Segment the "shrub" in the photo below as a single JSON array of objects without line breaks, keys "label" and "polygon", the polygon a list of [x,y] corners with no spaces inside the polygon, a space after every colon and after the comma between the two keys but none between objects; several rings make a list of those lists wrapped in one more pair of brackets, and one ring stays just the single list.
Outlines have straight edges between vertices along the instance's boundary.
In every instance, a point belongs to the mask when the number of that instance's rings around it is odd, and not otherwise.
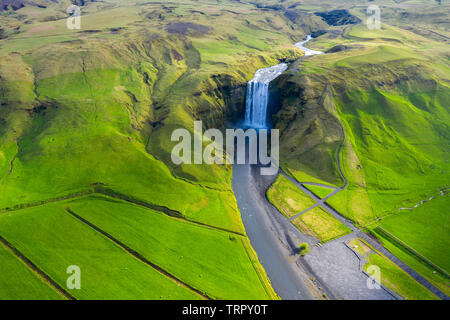
[{"label": "shrub", "polygon": [[304,242],[300,244],[299,249],[299,254],[303,256],[310,252],[309,248],[309,244],[305,242]]}]

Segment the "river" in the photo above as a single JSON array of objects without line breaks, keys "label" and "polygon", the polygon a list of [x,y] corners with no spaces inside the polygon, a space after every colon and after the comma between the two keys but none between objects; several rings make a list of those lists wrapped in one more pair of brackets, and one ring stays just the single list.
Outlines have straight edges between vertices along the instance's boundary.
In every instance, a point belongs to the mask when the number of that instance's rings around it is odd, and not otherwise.
[{"label": "river", "polygon": [[[313,294],[306,284],[305,280],[306,274],[298,264],[296,257],[292,255],[292,251],[286,243],[294,241],[293,233],[298,230],[293,230],[294,226],[288,221],[270,204],[265,195],[267,189],[276,178],[277,174],[272,176],[261,176],[258,165],[242,164],[234,164],[233,168],[232,185],[245,228],[250,241],[258,256],[259,260],[266,271],[274,289],[282,299],[295,300],[314,299]],[[280,64],[272,67],[258,70],[253,78],[248,84],[246,104],[245,126],[253,128],[267,128],[267,106],[269,99],[269,83],[287,69],[287,64]],[[305,51],[305,56],[312,56],[323,52],[308,49],[302,46],[313,38],[309,35],[306,40],[295,45]]]}]

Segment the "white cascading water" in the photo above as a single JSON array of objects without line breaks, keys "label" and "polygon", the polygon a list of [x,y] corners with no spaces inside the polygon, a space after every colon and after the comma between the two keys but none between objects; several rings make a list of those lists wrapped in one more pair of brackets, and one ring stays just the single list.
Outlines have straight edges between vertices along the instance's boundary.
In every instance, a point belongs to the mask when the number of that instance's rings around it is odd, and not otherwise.
[{"label": "white cascading water", "polygon": [[315,50],[309,49],[303,46],[305,44],[311,40],[312,39],[313,39],[311,35],[308,35],[306,39],[306,40],[297,43],[294,45],[303,51],[304,51],[305,58],[307,56],[317,55],[320,54],[324,54],[324,52]]},{"label": "white cascading water", "polygon": [[288,67],[284,62],[275,66],[263,69],[259,69],[255,74],[253,79],[248,82],[247,89],[246,104],[245,125],[254,128],[267,128],[267,116],[269,100],[269,83],[283,73]]},{"label": "white cascading water", "polygon": [[[245,124],[246,126],[254,128],[267,128],[267,118],[269,99],[269,84],[280,75],[288,68],[288,64],[282,63],[271,67],[257,70],[252,80],[248,82],[246,101]],[[295,46],[299,48],[305,52],[305,56],[310,56],[319,54],[323,54],[323,52],[310,49],[302,46],[312,39],[313,39],[310,34],[304,41],[296,43]]]}]

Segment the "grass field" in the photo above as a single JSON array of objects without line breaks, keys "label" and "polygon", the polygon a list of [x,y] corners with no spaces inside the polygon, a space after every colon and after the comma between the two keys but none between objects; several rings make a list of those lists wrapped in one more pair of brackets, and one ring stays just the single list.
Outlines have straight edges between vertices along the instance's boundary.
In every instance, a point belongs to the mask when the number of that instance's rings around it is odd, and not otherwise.
[{"label": "grass field", "polygon": [[4,246],[0,244],[0,259],[1,263],[0,282],[0,298],[7,300],[54,300],[63,299],[63,296],[60,295],[36,274],[32,271],[9,250]]},{"label": "grass field", "polygon": [[176,283],[154,269],[141,262],[123,250],[105,237],[71,216],[60,206],[52,204],[0,215],[0,234],[45,272],[62,287],[66,289],[66,281],[68,277],[66,270],[70,265],[78,265],[81,270],[81,290],[70,290],[70,294],[80,299],[198,299],[197,295]]},{"label": "grass field", "polygon": [[[304,171],[296,174],[297,179],[308,181],[320,180],[332,185],[336,185],[336,169],[332,170],[336,154],[336,144],[330,143],[338,139],[333,119],[338,119],[338,125],[344,129],[346,139],[340,154],[342,170],[349,182],[347,188],[329,199],[327,203],[359,225],[374,223],[379,218],[397,212],[398,208],[411,206],[448,184],[449,164],[447,160],[450,115],[445,107],[449,103],[448,66],[443,50],[444,44],[404,29],[387,25],[376,32],[369,30],[362,24],[339,31],[342,37],[325,35],[317,39],[318,48],[326,49],[340,42],[350,49],[339,52],[313,57],[303,62],[300,72],[292,72],[290,77],[281,83],[293,92],[296,87],[318,98],[308,100],[307,106],[297,105],[302,111],[302,116],[293,117],[287,130],[284,149],[297,153],[295,158],[286,160],[287,169],[292,172]],[[289,96],[284,99],[285,107],[277,116],[283,119],[277,123],[282,128],[292,108],[295,104]],[[294,141],[302,141],[302,147],[295,146]],[[370,80],[363,78],[367,74],[371,74]],[[321,119],[315,119],[313,114],[319,114]],[[319,149],[323,156],[317,157]],[[304,83],[308,83],[308,87],[304,89]]]},{"label": "grass field", "polygon": [[450,223],[450,218],[447,211],[450,205],[450,196],[442,196],[425,203],[410,211],[407,210],[397,214],[385,218],[380,225],[386,230],[415,250],[420,254],[450,274],[450,260],[447,254],[450,241],[448,234]]},{"label": "grass field", "polygon": [[396,256],[403,261],[409,266],[418,272],[443,292],[448,295],[450,294],[450,280],[445,276],[438,272],[427,264],[409,252],[385,238],[380,234],[375,231],[373,232],[381,242],[385,248],[386,248]]},{"label": "grass field", "polygon": [[269,298],[252,265],[248,263],[248,255],[242,241],[248,241],[245,237],[189,223],[168,217],[159,212],[128,204],[124,202],[102,197],[91,197],[74,201],[67,204],[74,212],[101,229],[105,231],[134,249],[150,260],[181,279],[206,293],[211,297],[221,299],[265,299]]},{"label": "grass field", "polygon": [[298,188],[283,175],[279,175],[273,185],[268,189],[267,194],[269,201],[283,213],[286,217],[290,218],[303,211],[309,208],[315,204],[314,200]]},{"label": "grass field", "polygon": [[438,298],[401,269],[384,256],[376,252],[366,255],[367,264],[362,267],[366,271],[369,266],[374,265],[380,268],[381,283],[391,290],[397,293],[407,300],[437,300]]},{"label": "grass field", "polygon": [[319,186],[313,185],[305,184],[305,187],[311,191],[320,198],[323,199],[328,195],[334,191],[333,189]]},{"label": "grass field", "polygon": [[315,237],[323,243],[345,235],[351,232],[351,230],[330,214],[319,206],[312,209],[303,214],[297,218],[293,220],[294,225],[295,225],[304,233]]},{"label": "grass field", "polygon": [[[144,264],[109,240],[99,232],[69,214],[68,209],[100,230],[107,233],[151,262],[188,285],[211,298],[222,299],[234,298],[239,299],[272,299],[277,298],[267,279],[265,272],[260,266],[245,236],[194,223],[178,218],[172,218],[161,212],[98,194],[73,200],[67,200],[51,204],[5,213],[0,216],[0,233],[27,257],[65,289],[65,270],[62,265],[71,261],[82,269],[83,283],[89,283],[84,289],[68,292],[78,299],[134,299],[145,297],[152,299],[178,299],[199,298],[192,291],[185,289],[165,276]],[[111,284],[105,287],[111,294],[95,288],[103,281],[107,281],[105,277],[109,277]],[[137,272],[140,276],[127,284],[132,272]],[[170,294],[174,284],[179,288],[180,293]],[[29,239],[17,231],[22,230],[33,235]],[[31,244],[37,240],[43,245],[35,247]],[[46,243],[51,250],[44,251]],[[4,279],[6,291],[8,282]],[[14,224],[14,228],[10,228],[10,224]],[[90,273],[85,278],[85,272]],[[41,297],[37,293],[35,298]]]},{"label": "grass field", "polygon": [[[448,185],[450,168],[448,158],[450,130],[449,98],[448,31],[446,5],[439,6],[432,1],[383,1],[383,29],[371,32],[364,25],[331,27],[311,12],[335,9],[334,1],[255,1],[175,0],[169,3],[111,0],[83,4],[81,31],[65,28],[67,1],[47,2],[44,9],[29,4],[16,11],[0,12],[0,207],[0,234],[64,288],[67,265],[80,264],[83,274],[82,289],[72,294],[79,299],[192,299],[200,297],[139,261],[105,237],[68,214],[64,206],[69,205],[83,217],[94,222],[196,288],[218,298],[275,298],[261,266],[251,251],[231,187],[232,167],[212,165],[173,165],[171,133],[180,127],[192,131],[193,120],[202,120],[205,128],[224,128],[227,122],[242,114],[245,97],[245,85],[257,69],[284,61],[292,63],[289,71],[273,84],[280,87],[282,107],[273,120],[281,130],[280,165],[300,181],[317,182],[337,187],[343,184],[336,162],[338,148],[346,137],[341,155],[341,167],[350,184],[327,202],[358,225],[373,227],[377,219],[397,213],[400,207],[411,206]],[[414,211],[382,220],[381,225],[437,264],[449,268],[443,252],[448,232],[442,226],[421,228],[427,214],[419,212],[416,219]],[[59,298],[18,260],[0,247],[1,269],[9,272],[0,275],[0,298]],[[173,219],[147,209],[95,196],[11,212],[11,208],[92,191],[96,186],[177,214],[191,222]],[[288,218],[314,205],[313,201],[281,177],[266,196]],[[338,221],[317,208],[296,220],[301,229],[323,241],[348,232]],[[323,51],[344,43],[349,49],[298,61],[303,53],[292,45],[314,30],[332,30],[310,44]],[[399,249],[399,254],[444,290],[448,290],[448,282]],[[352,0],[342,0],[342,7],[350,7],[352,13],[364,18],[366,8]],[[23,277],[30,288],[26,297],[10,287]],[[443,205],[431,211],[433,226],[444,218]],[[322,197],[326,192],[316,188],[317,194]],[[194,226],[192,221],[212,227]],[[408,235],[409,227],[418,231]],[[429,240],[415,239],[419,234]]]}]

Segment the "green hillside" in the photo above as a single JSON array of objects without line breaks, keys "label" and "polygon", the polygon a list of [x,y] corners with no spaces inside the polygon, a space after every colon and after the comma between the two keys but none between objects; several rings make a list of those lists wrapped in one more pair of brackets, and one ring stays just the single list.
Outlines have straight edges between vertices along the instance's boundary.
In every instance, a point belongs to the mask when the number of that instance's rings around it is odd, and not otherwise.
[{"label": "green hillside", "polygon": [[[174,165],[171,159],[173,130],[184,127],[192,132],[194,119],[203,121],[203,128],[226,129],[244,115],[246,84],[258,69],[282,62],[289,63],[289,69],[270,86],[279,93],[280,107],[272,119],[280,134],[281,168],[301,182],[315,182],[345,189],[327,199],[327,203],[358,226],[369,229],[391,251],[448,294],[449,278],[385,235],[381,227],[447,272],[450,263],[445,253],[449,238],[442,222],[448,198],[439,198],[414,210],[398,212],[401,207],[410,207],[449,187],[450,88],[448,4],[439,5],[434,1],[376,1],[384,10],[382,30],[368,30],[363,21],[368,2],[352,0],[295,1],[176,0],[168,2],[112,0],[85,2],[82,6],[81,30],[66,27],[68,0],[26,2],[24,7],[0,9],[0,240],[0,295],[0,299],[121,299],[279,299],[247,238],[231,185],[232,165]],[[348,228],[319,208],[297,219],[299,229],[325,242],[348,233]],[[315,203],[280,177],[268,192],[268,198],[289,218]],[[69,265],[79,265],[83,275],[82,289],[64,293]],[[303,52],[293,45],[311,33],[318,37],[307,45],[328,54],[303,59]],[[326,14],[333,9],[349,9],[337,22]],[[311,190],[323,199],[331,190],[311,185]],[[26,281],[26,287],[19,291],[16,284]]]},{"label": "green hillside", "polygon": [[[72,259],[55,253],[62,259],[61,265],[49,265],[54,258],[26,243],[20,230],[26,230],[33,216],[13,210],[91,193],[99,188],[108,193],[160,208],[186,220],[224,230],[223,239],[207,240],[210,233],[200,228],[180,232],[172,241],[184,243],[184,252],[169,259],[163,246],[173,246],[165,233],[159,232],[158,240],[150,246],[151,258],[161,263],[199,290],[215,298],[256,299],[277,298],[246,237],[231,187],[231,166],[192,165],[174,166],[170,158],[171,147],[170,136],[174,129],[184,127],[192,130],[193,119],[203,120],[205,127],[220,127],[241,112],[242,95],[239,91],[258,69],[282,60],[291,61],[302,56],[302,52],[292,45],[294,39],[302,39],[309,30],[294,25],[281,14],[274,16],[249,4],[240,4],[237,13],[233,2],[212,6],[212,2],[180,1],[180,5],[170,6],[145,2],[108,1],[103,3],[88,3],[83,9],[81,30],[66,29],[62,3],[54,4],[47,10],[36,9],[39,15],[28,6],[1,16],[6,37],[0,41],[0,90],[1,96],[0,159],[0,208],[9,214],[2,216],[0,235],[19,247],[29,259],[40,264],[49,276],[63,286],[63,263]],[[169,296],[172,282],[150,271],[126,286],[117,273],[117,286],[104,289],[111,293],[83,290],[74,298],[192,298],[192,292],[180,289]],[[43,228],[62,228],[64,235],[70,219],[61,207],[59,213],[41,222]],[[180,256],[190,259],[200,247],[212,253],[224,253],[216,258],[200,254],[190,272],[176,263]],[[118,260],[133,267],[138,274],[143,267],[125,254],[118,255],[112,250],[105,250],[104,261]],[[105,267],[87,257],[83,264],[92,277]],[[117,220],[111,214],[104,228],[113,227]],[[80,210],[80,215],[94,215],[95,209],[93,204],[91,209]],[[94,236],[83,239],[87,245],[90,241],[102,245]],[[131,212],[131,223],[140,217],[138,212]],[[104,280],[90,279],[92,287]],[[314,16],[317,25],[327,25]],[[91,208],[88,198],[82,208]],[[159,224],[161,228],[168,217],[164,216]],[[106,212],[115,212],[113,207],[105,207]],[[168,224],[168,230],[176,229],[176,225]],[[141,240],[131,243],[141,248]],[[37,207],[29,210],[39,215]],[[130,241],[138,235],[131,233]]]},{"label": "green hillside", "polygon": [[[337,29],[334,35],[326,34],[312,41],[311,47],[323,51],[331,50],[328,54],[314,57],[302,62],[301,68],[292,67],[289,73],[279,79],[277,86],[289,89],[282,94],[282,108],[275,117],[277,127],[282,128],[282,160],[284,168],[296,176],[299,181],[319,182],[340,186],[344,185],[337,166],[337,156],[340,160],[342,173],[349,182],[344,189],[327,200],[328,204],[358,225],[372,229],[379,224],[428,257],[432,257],[442,265],[448,264],[448,257],[434,245],[440,242],[444,247],[449,237],[438,231],[442,225],[443,206],[435,205],[434,215],[441,225],[433,223],[434,218],[428,218],[428,227],[420,227],[420,232],[411,231],[424,222],[407,210],[399,212],[399,208],[410,207],[448,187],[450,169],[448,160],[450,135],[450,116],[448,107],[450,102],[450,88],[448,58],[448,43],[437,38],[429,38],[402,27],[384,24],[381,30],[369,30],[363,25]],[[425,263],[412,262],[411,252],[401,253],[389,243],[392,239],[383,239],[383,244],[396,255],[415,268],[444,291],[448,292],[448,276],[431,273],[434,269]],[[300,93],[302,99],[296,100],[291,97],[296,93]],[[376,236],[383,237],[381,233],[376,232]]]}]

